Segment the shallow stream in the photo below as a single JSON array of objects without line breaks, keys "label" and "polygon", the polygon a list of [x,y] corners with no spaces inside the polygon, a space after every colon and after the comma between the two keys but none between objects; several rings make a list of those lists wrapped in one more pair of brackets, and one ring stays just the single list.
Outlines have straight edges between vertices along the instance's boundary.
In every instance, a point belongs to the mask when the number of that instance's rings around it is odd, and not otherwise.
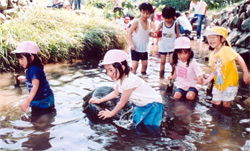
[{"label": "shallow stream", "polygon": [[[239,94],[233,104],[231,110],[225,110],[212,107],[210,96],[206,94],[206,88],[204,85],[199,93],[199,99],[193,102],[183,101],[172,101],[170,93],[167,93],[167,77],[171,71],[169,64],[166,64],[166,72],[164,81],[159,79],[160,60],[153,48],[151,50],[147,75],[143,77],[164,99],[164,120],[162,126],[161,137],[140,136],[133,131],[129,131],[118,127],[110,123],[95,122],[90,120],[83,111],[82,106],[83,102],[82,98],[99,86],[113,86],[113,83],[101,68],[94,68],[90,65],[83,65],[82,63],[66,64],[51,64],[45,66],[45,71],[50,84],[54,92],[56,107],[56,115],[52,117],[45,116],[34,122],[29,121],[29,113],[22,113],[18,108],[18,104],[22,101],[26,99],[28,93],[24,83],[19,87],[15,87],[13,73],[6,73],[0,75],[1,80],[0,85],[0,106],[1,110],[0,123],[0,150],[51,150],[55,151],[66,150],[72,151],[103,150],[113,151],[122,150],[126,151],[177,150],[184,150],[189,151],[194,150],[233,151],[250,149],[250,116],[249,108],[242,102],[249,94],[249,86],[242,84],[240,85]],[[206,65],[207,46],[200,42],[193,42],[192,47],[195,51],[195,56],[196,60],[203,64],[203,68],[206,69]]]}]

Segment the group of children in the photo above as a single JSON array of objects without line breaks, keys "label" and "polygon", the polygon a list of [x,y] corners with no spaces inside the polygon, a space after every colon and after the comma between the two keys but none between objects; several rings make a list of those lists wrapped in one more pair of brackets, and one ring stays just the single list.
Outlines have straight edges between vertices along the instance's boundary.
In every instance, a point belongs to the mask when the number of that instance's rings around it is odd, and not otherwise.
[{"label": "group of children", "polygon": [[[165,60],[167,54],[174,56],[172,60],[173,73],[168,79],[177,79],[177,88],[174,93],[174,99],[180,99],[184,97],[189,100],[194,100],[198,94],[198,91],[201,85],[209,83],[214,78],[214,83],[212,103],[216,105],[222,105],[229,108],[237,93],[239,78],[235,60],[238,62],[243,71],[243,79],[246,84],[250,84],[250,75],[246,65],[241,56],[230,47],[230,43],[226,40],[228,33],[226,29],[222,27],[213,27],[205,32],[211,51],[208,64],[212,66],[213,71],[207,79],[204,79],[204,74],[199,65],[193,58],[194,54],[190,45],[190,39],[186,37],[179,37],[178,25],[174,20],[175,12],[174,8],[166,7],[162,10],[163,22],[160,24],[155,33],[150,32],[150,24],[148,20],[153,11],[151,3],[142,3],[139,8],[142,16],[134,21],[129,32],[129,41],[131,45],[132,67],[132,73],[127,61],[128,56],[124,51],[115,49],[107,51],[101,64],[105,69],[108,76],[116,83],[115,90],[104,97],[99,99],[94,97],[89,100],[89,103],[94,103],[98,104],[109,100],[121,94],[121,98],[112,111],[106,109],[99,112],[98,116],[102,119],[110,118],[120,111],[129,100],[137,107],[133,115],[133,119],[136,129],[145,129],[149,131],[160,128],[163,114],[163,101],[160,95],[142,79],[136,75],[136,70],[138,66],[138,61],[142,60],[142,66],[141,73],[146,74],[148,55],[146,46],[149,40],[149,36],[155,36],[156,32],[162,29],[162,39],[160,43],[160,52],[162,60],[162,66]],[[36,109],[45,110],[54,108],[54,97],[45,75],[42,64],[37,54],[39,48],[35,42],[26,41],[19,44],[15,51],[13,51],[18,59],[21,66],[26,69],[26,83],[30,93],[26,101],[21,104],[21,110],[26,111],[30,105],[34,111]],[[24,77],[19,77],[19,80],[24,80]]]}]

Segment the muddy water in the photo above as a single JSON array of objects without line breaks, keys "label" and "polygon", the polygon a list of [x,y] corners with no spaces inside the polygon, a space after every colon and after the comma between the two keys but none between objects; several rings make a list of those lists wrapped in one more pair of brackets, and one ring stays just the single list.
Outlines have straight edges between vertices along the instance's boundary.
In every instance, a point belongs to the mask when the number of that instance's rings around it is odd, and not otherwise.
[{"label": "muddy water", "polygon": [[[110,123],[97,122],[90,119],[82,111],[82,98],[97,87],[102,86],[113,86],[112,82],[102,69],[96,68],[92,69],[87,66],[80,63],[70,64],[54,64],[45,66],[45,71],[50,84],[55,94],[56,114],[40,117],[35,121],[30,121],[29,117],[30,113],[22,113],[17,105],[26,98],[28,93],[24,84],[20,84],[20,87],[15,87],[13,74],[9,73],[0,75],[0,101],[1,113],[0,120],[1,124],[0,135],[0,150],[53,150],[57,151],[62,150],[80,150],[84,151],[89,150],[163,150],[242,150],[248,150],[250,138],[249,139],[250,125],[249,108],[242,103],[242,96],[249,95],[249,86],[241,85],[238,98],[234,102],[230,111],[212,107],[211,102],[211,97],[207,95],[205,85],[199,93],[199,99],[193,102],[183,101],[173,101],[167,87],[168,80],[159,80],[159,67],[160,60],[155,47],[152,47],[149,60],[148,75],[144,79],[161,94],[164,100],[165,112],[162,128],[161,137],[157,138],[148,136],[142,136],[137,134],[133,131],[128,131],[118,127]],[[193,42],[192,46],[195,51],[195,57],[199,62],[203,63],[203,70],[209,70],[205,64],[206,60],[204,56],[208,55],[207,49],[207,45],[200,42]],[[169,64],[166,64],[166,77],[170,74],[171,70]]]}]

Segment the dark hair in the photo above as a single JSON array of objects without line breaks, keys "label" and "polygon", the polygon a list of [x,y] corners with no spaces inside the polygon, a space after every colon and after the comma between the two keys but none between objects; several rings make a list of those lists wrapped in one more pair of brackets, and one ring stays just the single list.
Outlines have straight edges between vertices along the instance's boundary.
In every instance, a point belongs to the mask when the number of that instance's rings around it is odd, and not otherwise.
[{"label": "dark hair", "polygon": [[177,18],[181,16],[181,13],[180,12],[176,12],[176,15],[175,15]]},{"label": "dark hair", "polygon": [[[128,64],[126,60],[120,63],[116,63],[118,62],[112,64],[113,66],[116,70],[117,71],[118,70],[120,74],[119,79],[125,74],[126,75],[128,75],[131,70],[131,69],[128,65]],[[122,65],[126,66],[125,67],[125,68],[123,71]]]},{"label": "dark hair", "polygon": [[[229,46],[229,44],[227,40],[225,40],[225,41],[221,43],[225,46]],[[214,51],[214,47],[213,49],[210,45],[209,48],[209,50],[212,51]],[[220,38],[221,36],[221,42],[223,37],[224,36],[219,35]]]},{"label": "dark hair", "polygon": [[140,3],[139,10],[142,11],[142,10],[150,12],[152,14],[154,12],[153,7],[150,3],[145,2],[141,4]]},{"label": "dark hair", "polygon": [[168,18],[173,18],[173,20],[176,14],[176,10],[172,7],[166,7],[164,8],[163,8],[162,12],[162,16],[165,18],[170,19]]},{"label": "dark hair", "polygon": [[187,66],[189,66],[190,61],[193,59],[194,55],[194,54],[191,48],[187,49],[175,49],[174,53],[173,54],[173,66],[176,66],[178,62],[178,55],[177,54],[182,52],[182,51],[186,52],[190,52],[189,58],[188,58],[187,62]]},{"label": "dark hair", "polygon": [[[28,63],[26,68],[28,69],[29,68],[33,65],[34,65],[43,69],[43,64],[41,60],[37,55],[37,54],[22,53],[18,53],[16,54],[16,58],[19,58],[17,59],[24,57],[26,57]],[[31,55],[35,56],[34,57],[34,59],[32,62]]]}]

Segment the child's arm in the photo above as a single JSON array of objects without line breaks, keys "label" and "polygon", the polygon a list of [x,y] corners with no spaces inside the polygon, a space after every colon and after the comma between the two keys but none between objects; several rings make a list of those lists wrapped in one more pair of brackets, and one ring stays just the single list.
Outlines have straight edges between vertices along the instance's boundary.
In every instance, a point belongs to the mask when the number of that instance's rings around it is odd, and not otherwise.
[{"label": "child's arm", "polygon": [[214,77],[214,72],[212,72],[209,77],[205,80],[203,81],[203,85],[207,85]]},{"label": "child's arm", "polygon": [[132,39],[132,35],[134,31],[136,31],[138,25],[138,21],[137,20],[133,22],[129,30],[128,35],[129,44],[131,45],[131,50],[135,50],[135,46]]},{"label": "child's arm", "polygon": [[98,115],[100,119],[101,117],[103,120],[107,118],[110,118],[117,114],[125,105],[129,99],[129,98],[134,90],[136,89],[134,88],[126,90],[123,91],[123,92],[120,100],[112,111],[110,111],[107,109],[103,110],[105,111],[100,111]]},{"label": "child's arm", "polygon": [[243,81],[246,83],[244,84],[249,84],[250,82],[250,75],[247,67],[244,60],[243,59],[239,54],[238,58],[237,56],[235,60],[239,63],[239,64],[241,68],[243,71]]},{"label": "child's arm", "polygon": [[25,76],[21,75],[20,74],[17,78],[19,81],[24,82],[25,82]]},{"label": "child's arm", "polygon": [[29,108],[30,104],[35,96],[39,87],[39,80],[37,79],[32,79],[32,86],[33,86],[26,101],[24,101],[21,105],[21,110],[25,112],[28,108]]},{"label": "child's arm", "polygon": [[104,97],[100,99],[96,98],[97,97],[92,97],[89,101],[89,103],[99,104],[103,102],[105,102],[114,98],[118,96],[120,94],[118,92],[114,91],[111,92],[107,95]]},{"label": "child's arm", "polygon": [[173,75],[168,77],[169,80],[174,79],[172,80],[176,79],[177,75],[176,72],[176,68],[173,74]]},{"label": "child's arm", "polygon": [[179,26],[179,24],[178,23],[174,24],[176,25],[176,38],[180,37]]},{"label": "child's arm", "polygon": [[157,34],[160,30],[162,27],[162,21],[158,26],[155,32],[156,34],[157,36]]}]

